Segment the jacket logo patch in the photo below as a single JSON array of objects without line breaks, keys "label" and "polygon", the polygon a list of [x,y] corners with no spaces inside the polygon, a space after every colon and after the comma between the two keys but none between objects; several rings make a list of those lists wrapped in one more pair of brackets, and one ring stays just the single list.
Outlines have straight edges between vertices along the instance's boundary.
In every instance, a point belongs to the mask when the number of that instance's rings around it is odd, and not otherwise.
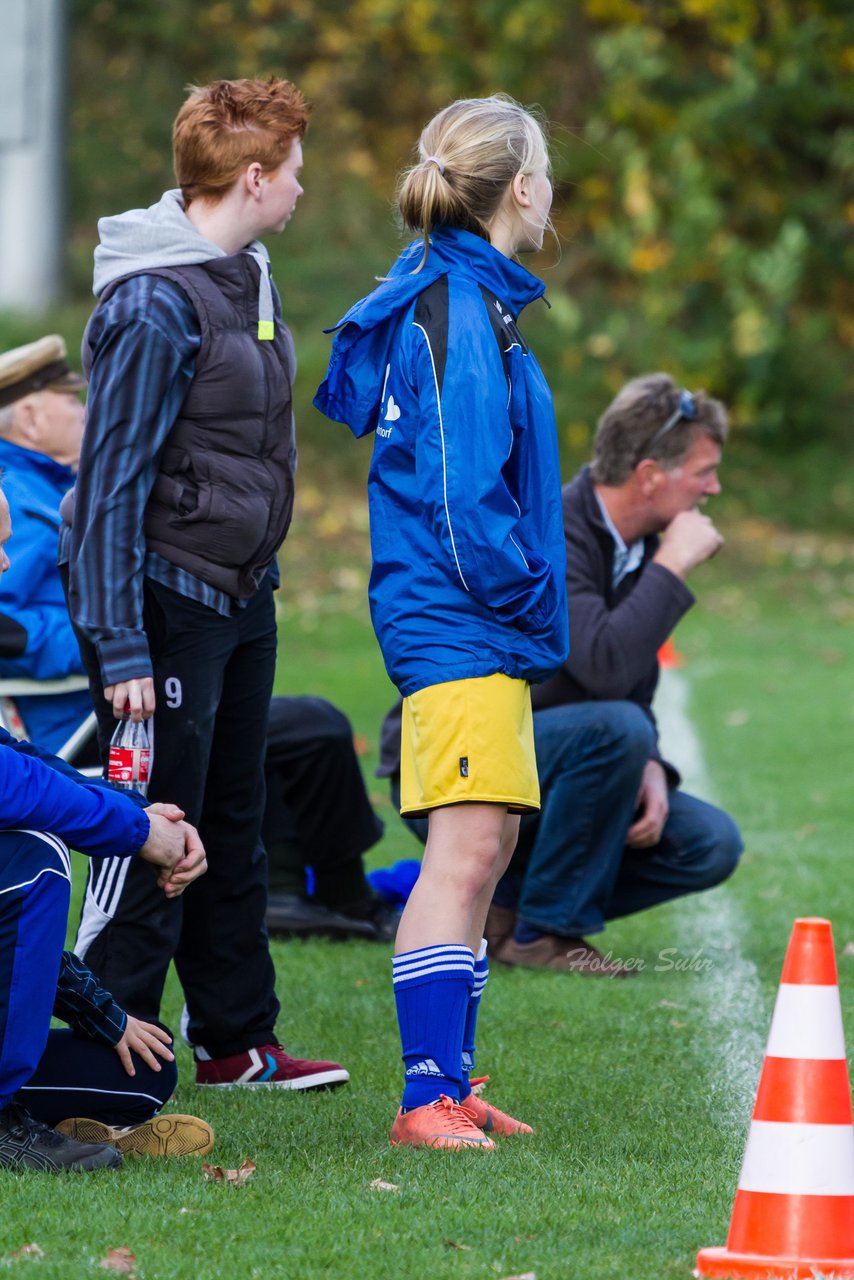
[{"label": "jacket logo patch", "polygon": [[460,776],[466,778],[469,776],[469,766],[468,757],[464,756],[459,758],[459,764]]},{"label": "jacket logo patch", "polygon": [[397,421],[401,417],[401,412],[400,408],[394,400],[393,395],[390,394],[389,397],[386,412],[384,416],[386,421],[393,422]]},{"label": "jacket logo patch", "polygon": [[505,324],[510,326],[513,322],[513,318],[509,313],[505,313],[501,302],[496,299],[494,305]]}]

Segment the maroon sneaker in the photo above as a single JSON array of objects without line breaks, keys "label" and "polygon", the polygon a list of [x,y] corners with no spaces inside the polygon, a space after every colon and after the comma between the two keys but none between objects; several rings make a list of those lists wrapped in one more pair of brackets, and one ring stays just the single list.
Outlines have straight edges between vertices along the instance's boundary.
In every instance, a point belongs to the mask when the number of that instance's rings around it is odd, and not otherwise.
[{"label": "maroon sneaker", "polygon": [[327,1088],[345,1083],[350,1079],[347,1070],[334,1062],[301,1060],[289,1056],[280,1044],[268,1044],[228,1057],[196,1060],[196,1084],[226,1088],[235,1087],[273,1087],[292,1090]]}]

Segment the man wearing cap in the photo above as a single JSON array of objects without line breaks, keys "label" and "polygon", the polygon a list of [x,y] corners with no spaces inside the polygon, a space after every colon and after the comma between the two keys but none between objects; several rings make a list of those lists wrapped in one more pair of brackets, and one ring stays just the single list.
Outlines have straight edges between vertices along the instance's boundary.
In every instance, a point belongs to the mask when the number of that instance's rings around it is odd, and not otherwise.
[{"label": "man wearing cap", "polygon": [[[0,464],[15,533],[17,552],[13,568],[0,580],[0,678],[57,679],[84,672],[68,613],[56,564],[60,501],[74,483],[84,427],[84,408],[78,395],[86,381],[67,366],[65,342],[57,335],[50,335],[0,355]],[[49,696],[15,698],[28,738],[55,753],[92,709],[88,690]]]},{"label": "man wearing cap", "polygon": [[[519,841],[510,868],[496,889],[486,928],[492,956],[504,964],[621,978],[633,970],[600,953],[586,938],[603,930],[607,921],[719,883],[733,872],[742,848],[738,827],[725,812],[681,791],[679,771],[661,756],[652,704],[659,676],[658,651],[695,600],[685,577],[719,550],[723,539],[700,505],[720,491],[717,471],[728,428],[725,406],[701,393],[681,392],[668,375],[655,373],[629,381],[598,421],[593,460],[563,489],[571,652],[564,666],[532,691],[536,753],[541,792],[541,812],[522,819]],[[394,725],[388,717],[383,731],[382,773],[394,775]]]}]

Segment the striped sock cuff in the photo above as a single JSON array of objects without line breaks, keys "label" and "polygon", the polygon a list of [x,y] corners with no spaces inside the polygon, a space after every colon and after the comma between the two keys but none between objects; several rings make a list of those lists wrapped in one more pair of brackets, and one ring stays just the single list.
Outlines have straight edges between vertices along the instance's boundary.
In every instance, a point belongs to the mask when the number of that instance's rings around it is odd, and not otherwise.
[{"label": "striped sock cuff", "polygon": [[473,976],[475,963],[472,951],[464,945],[447,944],[404,953],[393,958],[393,981],[395,988],[410,983],[415,983],[445,977],[451,978],[466,975]]},{"label": "striped sock cuff", "polygon": [[471,994],[472,998],[477,999],[481,996],[486,985],[488,977],[488,970],[484,970],[480,972],[475,968],[474,977],[474,983]]},{"label": "striped sock cuff", "polygon": [[481,944],[474,966],[474,984],[471,995],[471,999],[479,999],[483,992],[489,975],[489,967],[486,946],[486,940],[484,939]]}]

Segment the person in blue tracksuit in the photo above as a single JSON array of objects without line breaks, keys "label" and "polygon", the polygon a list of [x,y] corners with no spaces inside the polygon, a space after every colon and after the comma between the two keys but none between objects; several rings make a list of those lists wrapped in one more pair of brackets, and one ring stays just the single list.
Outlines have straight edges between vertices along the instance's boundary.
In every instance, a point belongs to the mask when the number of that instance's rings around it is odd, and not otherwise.
[{"label": "person in blue tracksuit", "polygon": [[482,929],[494,886],[512,854],[521,814],[539,808],[529,685],[562,664],[568,651],[564,537],[554,411],[548,386],[516,322],[523,307],[542,296],[545,287],[516,260],[516,254],[541,248],[552,199],[546,140],[540,123],[514,101],[499,96],[458,101],[437,114],[421,134],[418,160],[402,181],[398,203],[405,225],[423,236],[404,251],[385,280],[346,314],[338,327],[326,378],[314,400],[317,407],[361,436],[375,432],[369,491],[373,565],[370,586],[371,615],[389,674],[403,696],[401,813],[429,815],[429,833],[421,871],[398,930],[393,976],[407,1082],[390,1138],[397,1145],[492,1149],[489,1132],[530,1133],[531,1129],[472,1095],[470,1086],[476,1016],[488,969]]},{"label": "person in blue tracksuit", "polygon": [[[121,1154],[111,1145],[76,1142],[35,1119],[21,1104],[19,1093],[31,1081],[47,1048],[51,1014],[55,1006],[68,1015],[75,1021],[73,1006],[85,1017],[80,997],[94,994],[84,975],[61,975],[69,966],[63,955],[70,891],[69,844],[92,857],[137,855],[159,869],[157,879],[167,898],[174,898],[205,869],[205,852],[194,829],[184,822],[180,809],[164,804],[147,806],[142,797],[112,789],[105,781],[86,779],[61,760],[0,730],[0,1168],[74,1169],[87,1170],[121,1164]],[[149,1059],[168,1038],[157,1029],[132,1019],[112,1041]],[[10,564],[4,547],[12,532],[6,496],[0,493],[0,576]]]}]

